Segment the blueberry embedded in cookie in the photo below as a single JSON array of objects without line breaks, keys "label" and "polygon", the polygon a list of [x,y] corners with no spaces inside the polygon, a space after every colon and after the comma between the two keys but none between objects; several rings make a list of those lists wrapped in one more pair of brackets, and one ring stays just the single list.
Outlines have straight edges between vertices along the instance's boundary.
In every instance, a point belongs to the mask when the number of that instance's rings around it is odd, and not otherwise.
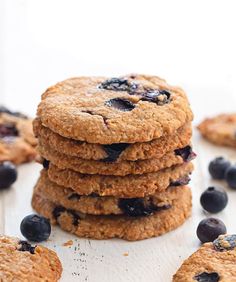
[{"label": "blueberry embedded in cookie", "polygon": [[33,246],[26,241],[22,241],[17,238],[5,236],[0,236],[0,281],[42,281],[42,277],[46,281],[54,282],[59,281],[62,271],[62,266],[57,254],[53,251],[45,247],[41,246]]},{"label": "blueberry embedded in cookie", "polygon": [[193,281],[206,282],[215,282],[222,281],[231,282],[236,281],[236,235],[221,235],[212,243],[207,243],[202,245],[198,251],[197,251],[185,261],[177,272],[173,277],[173,282],[189,282]]},{"label": "blueberry embedded in cookie", "polygon": [[176,188],[179,192],[179,196],[173,201],[173,205],[168,209],[163,209],[148,216],[143,216],[133,217],[125,215],[90,215],[81,213],[58,205],[40,195],[35,191],[33,195],[32,204],[33,208],[39,213],[47,218],[49,218],[52,224],[57,224],[64,230],[74,234],[80,237],[99,239],[119,238],[132,241],[141,240],[161,235],[175,229],[184,223],[191,213],[191,190],[187,186]]},{"label": "blueberry embedded in cookie", "polygon": [[12,112],[4,107],[0,107],[0,162],[5,161],[11,161],[16,164],[18,164],[31,161],[35,158],[36,154],[35,147],[37,143],[35,138],[33,134],[32,125],[32,120],[28,118],[24,115],[20,113],[16,112]]},{"label": "blueberry embedded in cookie", "polygon": [[66,80],[51,87],[43,94],[41,103],[39,105],[37,114],[44,126],[64,137],[86,142],[100,144],[126,143],[147,142],[160,137],[166,134],[169,135],[173,133],[185,124],[192,121],[193,117],[187,97],[182,89],[168,85],[165,81],[155,76],[136,75],[134,76],[126,76],[119,78],[108,79],[104,77],[79,77]]}]

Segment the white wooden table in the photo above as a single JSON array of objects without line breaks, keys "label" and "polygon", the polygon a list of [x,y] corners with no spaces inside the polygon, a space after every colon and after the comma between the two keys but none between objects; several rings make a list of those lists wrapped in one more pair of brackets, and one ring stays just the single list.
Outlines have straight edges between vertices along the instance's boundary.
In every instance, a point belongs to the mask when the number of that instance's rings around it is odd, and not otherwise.
[{"label": "white wooden table", "polygon": [[[215,146],[210,144],[201,138],[195,130],[193,141],[198,157],[195,163],[196,168],[192,178],[191,186],[193,191],[193,215],[182,227],[161,237],[138,242],[128,242],[120,240],[97,241],[77,238],[62,231],[58,227],[53,228],[52,234],[49,241],[43,244],[55,250],[56,250],[61,259],[64,269],[62,281],[88,281],[92,282],[99,281],[107,282],[112,281],[133,281],[166,282],[171,280],[172,276],[181,264],[182,261],[198,248],[199,242],[195,234],[196,228],[200,220],[206,216],[199,205],[199,197],[201,192],[210,185],[215,184],[225,186],[224,183],[218,183],[211,180],[208,174],[207,168],[209,161],[216,156],[223,155],[229,157],[232,161],[236,161],[236,151]],[[32,212],[30,203],[33,186],[39,174],[40,166],[36,164],[27,164],[19,167],[19,175],[18,180],[10,190],[6,191],[0,192],[0,233],[22,237],[19,228],[22,218]],[[186,86],[190,97],[197,121],[201,120],[204,116],[213,114],[217,112],[233,110],[233,94],[224,89],[204,88],[192,88]],[[229,203],[226,210],[215,216],[222,219],[225,223],[228,229],[229,233],[236,232],[236,222],[234,219],[236,200],[236,192],[226,188],[229,195]],[[69,239],[73,239],[73,244],[70,248],[62,245]],[[222,104],[221,93],[226,97],[227,103]]]}]

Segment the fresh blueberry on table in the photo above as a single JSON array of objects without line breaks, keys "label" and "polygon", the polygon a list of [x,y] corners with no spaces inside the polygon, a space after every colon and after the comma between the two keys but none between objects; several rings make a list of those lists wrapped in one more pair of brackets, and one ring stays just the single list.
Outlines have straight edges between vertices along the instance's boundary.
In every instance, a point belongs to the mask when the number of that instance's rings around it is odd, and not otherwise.
[{"label": "fresh blueberry on table", "polygon": [[6,161],[4,161],[4,162],[0,164],[0,189],[3,189],[8,188],[16,181],[17,177],[17,171],[15,166],[13,163]]},{"label": "fresh blueberry on table", "polygon": [[220,220],[215,218],[206,218],[200,222],[197,228],[197,235],[199,239],[202,243],[211,242],[212,242],[220,235],[226,234],[227,231],[226,228],[225,224]]},{"label": "fresh blueberry on table", "polygon": [[44,217],[34,214],[32,214],[27,216],[23,219],[21,223],[20,228],[22,234],[27,240],[35,242],[39,242],[44,241],[48,239],[51,233],[51,228],[50,221]]},{"label": "fresh blueberry on table", "polygon": [[217,157],[217,158],[211,161],[209,165],[209,172],[213,179],[224,179],[226,170],[231,166],[231,163],[229,161],[222,157]]},{"label": "fresh blueberry on table", "polygon": [[217,187],[209,187],[208,189],[203,192],[200,198],[200,202],[204,210],[211,213],[217,213],[223,210],[226,206],[228,202],[228,198],[227,194],[224,190],[224,189]]},{"label": "fresh blueberry on table", "polygon": [[233,165],[231,166],[226,170],[225,175],[225,179],[229,186],[230,187],[233,189],[236,189],[236,165]]}]

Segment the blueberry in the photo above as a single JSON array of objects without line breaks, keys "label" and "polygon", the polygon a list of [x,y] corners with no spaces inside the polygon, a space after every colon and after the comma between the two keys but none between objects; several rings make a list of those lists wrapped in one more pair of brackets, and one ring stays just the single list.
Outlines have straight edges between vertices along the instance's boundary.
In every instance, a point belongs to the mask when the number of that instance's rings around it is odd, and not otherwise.
[{"label": "blueberry", "polygon": [[39,242],[44,241],[48,239],[51,233],[51,226],[49,220],[44,217],[34,214],[32,214],[27,216],[23,219],[21,223],[20,228],[22,235],[30,241]]},{"label": "blueberry", "polygon": [[123,111],[130,111],[134,109],[135,107],[135,106],[132,102],[127,99],[123,98],[114,98],[112,99],[111,99],[105,102],[105,105],[111,107],[112,107],[118,110]]},{"label": "blueberry", "polygon": [[225,179],[227,182],[229,186],[230,187],[234,189],[236,189],[236,165],[233,165],[231,166],[226,170],[225,175]]},{"label": "blueberry", "polygon": [[217,272],[213,272],[207,273],[208,272],[203,272],[197,275],[195,275],[193,279],[199,282],[216,282],[220,281],[220,277],[218,273]]},{"label": "blueberry", "polygon": [[122,152],[131,144],[125,143],[112,143],[114,144],[107,145],[103,145],[103,149],[104,149],[107,155],[107,157],[101,161],[108,162],[113,162],[117,160]]},{"label": "blueberry", "polygon": [[150,199],[148,203],[145,203],[143,198],[121,198],[123,199],[119,199],[118,205],[125,215],[132,217],[147,216],[151,215],[155,212],[162,211],[160,210],[165,210],[171,208],[171,206],[170,205],[166,205],[159,207],[153,204],[152,200]]},{"label": "blueberry", "polygon": [[200,198],[200,202],[203,208],[207,211],[211,213],[217,213],[223,210],[226,206],[228,202],[228,198],[227,194],[222,188],[210,187],[208,189],[203,192]]},{"label": "blueberry", "polygon": [[169,91],[165,90],[148,90],[145,92],[140,94],[144,97],[141,98],[142,101],[146,101],[156,103],[158,105],[163,105],[169,103],[171,98],[171,93]]},{"label": "blueberry", "polygon": [[226,170],[230,167],[231,163],[229,161],[222,157],[217,157],[217,158],[210,162],[209,167],[209,172],[213,179],[224,179]]},{"label": "blueberry", "polygon": [[197,235],[199,239],[202,243],[211,242],[213,242],[219,235],[226,234],[227,231],[226,228],[225,224],[220,220],[215,218],[209,218],[202,220],[199,224],[197,228]]},{"label": "blueberry", "polygon": [[5,123],[7,124],[0,124],[0,138],[10,137],[14,136],[18,136],[19,134],[19,133],[17,129],[14,124],[10,123]]},{"label": "blueberry", "polygon": [[196,155],[193,151],[191,146],[187,145],[189,146],[187,146],[183,148],[177,149],[176,148],[175,153],[177,156],[181,156],[185,162],[189,162],[193,160],[194,158],[195,160]]},{"label": "blueberry", "polygon": [[8,188],[16,181],[17,177],[17,171],[15,166],[13,163],[6,161],[1,164],[0,165],[0,189]]},{"label": "blueberry", "polygon": [[102,89],[114,91],[123,91],[132,92],[136,90],[138,86],[138,85],[133,82],[128,81],[128,79],[122,78],[112,78],[110,79],[109,79],[100,84],[99,88]]},{"label": "blueberry", "polygon": [[234,250],[236,247],[236,236],[235,234],[233,235],[223,235],[218,237],[213,243],[215,250],[219,251],[223,251]]},{"label": "blueberry", "polygon": [[35,248],[37,248],[33,246],[26,241],[19,241],[20,249],[19,247],[18,251],[26,252],[30,252],[32,254],[36,253],[35,252]]}]

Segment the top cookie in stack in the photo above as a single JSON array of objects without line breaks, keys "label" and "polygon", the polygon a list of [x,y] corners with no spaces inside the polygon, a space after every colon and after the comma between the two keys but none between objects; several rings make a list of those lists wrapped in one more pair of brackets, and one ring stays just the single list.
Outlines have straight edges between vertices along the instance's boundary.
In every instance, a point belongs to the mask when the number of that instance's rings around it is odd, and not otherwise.
[{"label": "top cookie in stack", "polygon": [[[34,131],[39,140],[38,151],[43,158],[45,167],[35,188],[32,203],[36,210],[50,218],[52,222],[57,222],[62,228],[81,236],[101,239],[106,238],[118,237],[131,240],[137,240],[159,235],[171,230],[183,223],[190,213],[191,207],[191,193],[188,187],[184,187],[189,181],[188,177],[194,168],[190,162],[195,157],[191,147],[190,140],[192,135],[191,124],[193,117],[187,97],[182,89],[168,85],[165,81],[157,77],[141,75],[129,75],[121,78],[87,77],[73,78],[62,82],[48,89],[43,95],[34,124]],[[146,232],[140,231],[146,228]]]}]

